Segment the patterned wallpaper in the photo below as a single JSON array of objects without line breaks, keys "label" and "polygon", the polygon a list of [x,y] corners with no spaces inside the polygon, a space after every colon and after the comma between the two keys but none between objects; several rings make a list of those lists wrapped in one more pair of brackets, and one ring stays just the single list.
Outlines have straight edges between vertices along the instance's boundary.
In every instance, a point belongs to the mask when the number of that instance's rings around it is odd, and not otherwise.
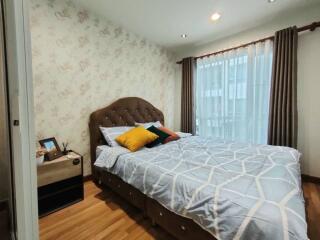
[{"label": "patterned wallpaper", "polygon": [[89,139],[88,122],[90,113],[111,103],[121,97],[136,96],[144,98],[163,111],[165,115],[165,119],[167,127],[173,127],[174,121],[174,96],[175,62],[174,56],[163,48],[117,26],[109,21],[78,7],[72,0],[31,0],[30,18],[33,62],[34,95],[36,134],[38,139],[55,136],[60,144],[64,141],[70,142],[70,147],[84,155],[84,167],[85,175],[90,173]]}]

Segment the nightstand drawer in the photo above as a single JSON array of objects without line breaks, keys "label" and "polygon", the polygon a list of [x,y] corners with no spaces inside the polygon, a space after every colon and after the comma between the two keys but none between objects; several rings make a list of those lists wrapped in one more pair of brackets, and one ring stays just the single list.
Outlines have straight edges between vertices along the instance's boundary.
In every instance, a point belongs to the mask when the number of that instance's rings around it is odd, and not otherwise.
[{"label": "nightstand drawer", "polygon": [[61,160],[53,162],[47,162],[37,168],[38,174],[38,187],[39,187],[63,180],[80,175],[82,175],[82,167],[81,158],[77,158],[69,159],[65,157],[61,159]]},{"label": "nightstand drawer", "polygon": [[83,190],[83,179],[81,175],[61,181],[57,182],[38,188],[38,208],[39,216],[41,217],[74,203],[81,201],[83,198],[84,191]]}]

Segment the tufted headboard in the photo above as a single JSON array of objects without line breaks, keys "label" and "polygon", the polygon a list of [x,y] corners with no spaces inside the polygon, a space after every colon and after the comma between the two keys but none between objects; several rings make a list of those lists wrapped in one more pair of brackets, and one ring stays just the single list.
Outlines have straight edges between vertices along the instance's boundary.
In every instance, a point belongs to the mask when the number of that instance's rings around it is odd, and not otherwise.
[{"label": "tufted headboard", "polygon": [[94,163],[96,159],[96,147],[100,145],[106,144],[104,138],[99,129],[100,126],[105,127],[128,126],[134,126],[134,123],[137,122],[143,123],[148,122],[159,121],[164,125],[164,117],[163,113],[148,102],[140,98],[136,97],[126,97],[118,100],[106,107],[93,112],[90,116],[89,124],[90,138],[91,167],[93,176],[95,176]]}]

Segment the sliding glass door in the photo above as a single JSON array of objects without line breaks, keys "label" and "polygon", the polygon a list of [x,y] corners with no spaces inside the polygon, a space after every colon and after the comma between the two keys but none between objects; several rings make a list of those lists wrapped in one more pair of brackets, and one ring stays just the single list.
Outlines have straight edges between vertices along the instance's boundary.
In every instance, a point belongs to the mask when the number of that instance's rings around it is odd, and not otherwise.
[{"label": "sliding glass door", "polygon": [[12,177],[12,173],[10,151],[10,142],[9,123],[8,100],[6,65],[5,41],[4,32],[4,27],[3,8],[2,1],[0,1],[0,240],[6,240],[11,239],[12,234],[14,231],[14,222],[13,217],[14,215],[13,210],[14,202],[13,204]]}]

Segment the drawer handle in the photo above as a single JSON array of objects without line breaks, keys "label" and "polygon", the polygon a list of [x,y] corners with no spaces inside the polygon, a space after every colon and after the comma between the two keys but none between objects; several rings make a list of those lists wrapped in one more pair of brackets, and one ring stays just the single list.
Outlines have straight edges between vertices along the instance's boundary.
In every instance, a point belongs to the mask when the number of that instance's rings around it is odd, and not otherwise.
[{"label": "drawer handle", "polygon": [[180,226],[181,230],[185,231],[186,229],[186,227],[182,225]]},{"label": "drawer handle", "polygon": [[80,163],[80,159],[74,159],[73,161],[73,165],[78,165]]},{"label": "drawer handle", "polygon": [[129,192],[129,195],[132,196],[132,192]]},{"label": "drawer handle", "polygon": [[162,211],[161,213],[160,211],[159,214],[162,218],[163,215]]},{"label": "drawer handle", "polygon": [[119,183],[118,188],[120,188],[121,187]]}]

